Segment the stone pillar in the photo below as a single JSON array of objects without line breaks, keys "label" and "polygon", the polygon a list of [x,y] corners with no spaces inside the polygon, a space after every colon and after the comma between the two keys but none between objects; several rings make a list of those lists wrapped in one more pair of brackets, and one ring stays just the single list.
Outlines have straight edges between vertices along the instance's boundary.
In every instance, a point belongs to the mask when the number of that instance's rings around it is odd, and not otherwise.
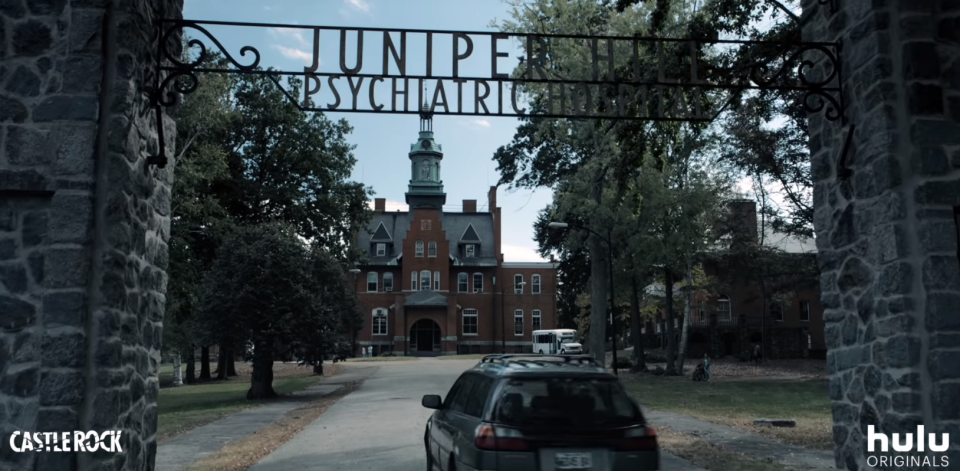
[{"label": "stone pillar", "polygon": [[[953,210],[960,205],[960,4],[957,0],[896,1],[840,0],[836,12],[814,0],[805,0],[802,25],[804,41],[842,42],[842,72],[847,126],[825,120],[822,113],[811,114],[809,124],[814,190],[816,240],[821,271],[821,286],[834,421],[837,468],[867,470],[866,429],[871,424],[884,433],[916,434],[918,425],[925,425],[926,432],[951,434],[950,468],[960,464],[960,297],[960,267],[957,256],[957,229]],[[849,125],[857,126],[846,163],[853,176],[846,180],[838,179],[838,160]],[[928,451],[909,455],[938,457]]]},{"label": "stone pillar", "polygon": [[[166,277],[172,162],[163,170],[146,166],[146,158],[158,152],[156,117],[147,98],[154,81],[156,36],[154,8],[162,3],[169,18],[181,15],[183,0],[5,0],[0,3],[0,371],[0,470],[153,470],[155,451],[157,379]],[[14,430],[40,432],[87,430],[122,430],[121,453],[13,453],[7,440]],[[165,118],[168,155],[172,155],[175,131],[172,119]]]}]

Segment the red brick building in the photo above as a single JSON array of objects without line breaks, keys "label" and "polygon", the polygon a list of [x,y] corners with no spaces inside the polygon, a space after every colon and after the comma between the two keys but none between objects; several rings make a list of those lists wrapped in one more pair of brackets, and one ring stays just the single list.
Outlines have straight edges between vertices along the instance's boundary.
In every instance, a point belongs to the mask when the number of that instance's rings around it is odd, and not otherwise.
[{"label": "red brick building", "polygon": [[497,206],[495,186],[489,189],[486,211],[477,211],[477,200],[464,200],[461,212],[443,211],[446,200],[441,178],[442,147],[434,140],[431,115],[423,113],[419,137],[409,150],[411,178],[406,196],[408,211],[386,212],[384,199],[375,199],[375,215],[367,230],[357,234],[357,244],[368,253],[367,265],[359,267],[356,283],[362,309],[366,316],[365,326],[358,336],[356,348],[373,346],[375,356],[388,351],[418,355],[530,351],[532,330],[556,328],[556,266],[552,263],[505,263],[501,248],[501,209]]},{"label": "red brick building", "polygon": [[[708,262],[701,265],[705,274],[724,283],[723,293],[708,297],[695,292],[687,353],[690,358],[702,358],[705,352],[713,357],[743,354],[752,350],[753,345],[761,343],[765,332],[767,339],[764,343],[765,355],[774,358],[825,357],[826,349],[824,335],[823,307],[820,302],[819,284],[798,283],[791,289],[789,300],[783,304],[766,302],[766,316],[760,289],[755,283],[748,283],[730,273],[725,273],[722,264]],[[767,230],[763,235],[763,243],[796,257],[805,257],[815,264],[816,246],[812,239],[805,240]],[[749,199],[730,202],[731,210],[743,216],[743,236],[758,240],[757,204]],[[661,313],[660,319],[655,322],[648,321],[643,329],[646,345],[653,347],[665,347],[667,340],[665,313]],[[679,309],[675,312],[674,335],[678,345],[683,319],[683,310]],[[645,291],[650,295],[663,297],[662,286],[652,285]]]}]

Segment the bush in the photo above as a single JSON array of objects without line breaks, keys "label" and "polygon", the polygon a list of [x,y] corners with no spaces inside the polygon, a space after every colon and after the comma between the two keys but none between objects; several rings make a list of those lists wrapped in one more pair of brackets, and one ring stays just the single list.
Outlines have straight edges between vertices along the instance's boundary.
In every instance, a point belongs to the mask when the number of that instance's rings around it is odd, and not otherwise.
[{"label": "bush", "polygon": [[392,357],[397,356],[394,352],[390,351],[386,352],[384,352],[379,355],[379,356],[384,357]]},{"label": "bush", "polygon": [[664,363],[667,361],[665,356],[655,353],[645,353],[645,361],[653,363]]},{"label": "bush", "polygon": [[651,370],[651,373],[658,376],[662,376],[665,372],[664,368],[663,367],[658,365],[655,369]]},{"label": "bush", "polygon": [[633,366],[633,362],[628,358],[618,358],[616,363],[614,366],[618,369],[628,369],[632,367]]}]

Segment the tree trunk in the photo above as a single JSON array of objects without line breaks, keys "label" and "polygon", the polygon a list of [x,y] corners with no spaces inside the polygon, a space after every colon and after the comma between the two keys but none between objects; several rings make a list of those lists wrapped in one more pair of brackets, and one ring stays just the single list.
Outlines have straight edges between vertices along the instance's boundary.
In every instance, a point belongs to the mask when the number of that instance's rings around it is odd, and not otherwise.
[{"label": "tree trunk", "polygon": [[640,372],[646,370],[645,359],[643,344],[642,326],[639,291],[637,284],[636,274],[631,279],[631,324],[632,344],[634,348],[633,355],[634,359],[633,363],[632,372]]},{"label": "tree trunk", "polygon": [[193,346],[191,346],[188,354],[186,360],[187,363],[186,368],[185,382],[188,384],[196,384],[196,374],[195,370],[196,360],[195,350]]},{"label": "tree trunk", "polygon": [[201,359],[200,357],[201,367],[199,379],[202,380],[211,380],[210,359],[210,346],[202,346],[201,349]]},{"label": "tree trunk", "polygon": [[235,353],[231,347],[226,353],[227,377],[234,377],[238,376],[235,367]]},{"label": "tree trunk", "polygon": [[173,361],[173,386],[178,387],[183,385],[183,376],[181,358],[179,352],[174,354]]},{"label": "tree trunk", "polygon": [[761,335],[760,342],[761,348],[759,361],[761,362],[765,361],[767,353],[767,343],[766,322],[765,322],[767,315],[767,289],[765,279],[762,276],[760,282],[762,300],[761,309],[762,307],[761,316]]},{"label": "tree trunk", "polygon": [[670,374],[676,374],[676,367],[675,363],[676,353],[676,341],[674,337],[673,291],[673,278],[669,267],[664,269],[665,275],[665,299],[667,323],[666,327],[667,341],[667,353],[666,351],[667,360],[666,371]]},{"label": "tree trunk", "polygon": [[[602,365],[606,365],[606,343],[608,302],[606,294],[608,290],[607,269],[607,257],[606,248],[603,241],[598,237],[591,235],[589,248],[591,263],[591,305],[589,335],[589,344],[593,357]],[[599,172],[590,191],[592,199],[599,205],[602,200],[602,172]]]},{"label": "tree trunk", "polygon": [[224,343],[220,343],[218,350],[218,362],[216,372],[216,380],[223,380],[227,379],[227,370],[226,355],[226,351],[224,347]]},{"label": "tree trunk", "polygon": [[247,400],[269,399],[278,396],[272,387],[273,375],[272,367],[274,362],[271,342],[262,342],[255,347],[253,358],[253,370],[251,376],[251,386],[247,394]]},{"label": "tree trunk", "polygon": [[678,358],[678,371],[683,375],[684,363],[687,354],[687,350],[689,334],[689,327],[691,323],[692,315],[693,288],[692,275],[692,265],[690,259],[689,252],[686,257],[686,300],[684,310],[684,319],[681,332],[681,339]]}]

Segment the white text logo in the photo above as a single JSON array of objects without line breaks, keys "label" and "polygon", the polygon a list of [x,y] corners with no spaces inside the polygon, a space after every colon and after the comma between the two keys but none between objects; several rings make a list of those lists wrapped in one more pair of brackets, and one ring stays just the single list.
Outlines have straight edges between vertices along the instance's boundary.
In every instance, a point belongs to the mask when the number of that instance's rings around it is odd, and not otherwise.
[{"label": "white text logo", "polygon": [[867,452],[872,453],[888,453],[891,449],[895,452],[904,453],[912,452],[925,455],[869,455],[866,460],[869,467],[894,467],[921,466],[929,468],[949,467],[949,458],[945,455],[930,456],[925,454],[929,452],[943,453],[949,449],[949,433],[941,433],[939,442],[936,433],[926,433],[923,425],[918,426],[916,434],[910,433],[894,433],[890,436],[875,431],[875,426],[867,425]]},{"label": "white text logo", "polygon": [[27,432],[15,431],[10,437],[9,442],[11,449],[15,452],[95,452],[99,450],[113,453],[122,452],[120,441],[122,431],[107,431],[99,433],[95,431],[51,432]]}]

